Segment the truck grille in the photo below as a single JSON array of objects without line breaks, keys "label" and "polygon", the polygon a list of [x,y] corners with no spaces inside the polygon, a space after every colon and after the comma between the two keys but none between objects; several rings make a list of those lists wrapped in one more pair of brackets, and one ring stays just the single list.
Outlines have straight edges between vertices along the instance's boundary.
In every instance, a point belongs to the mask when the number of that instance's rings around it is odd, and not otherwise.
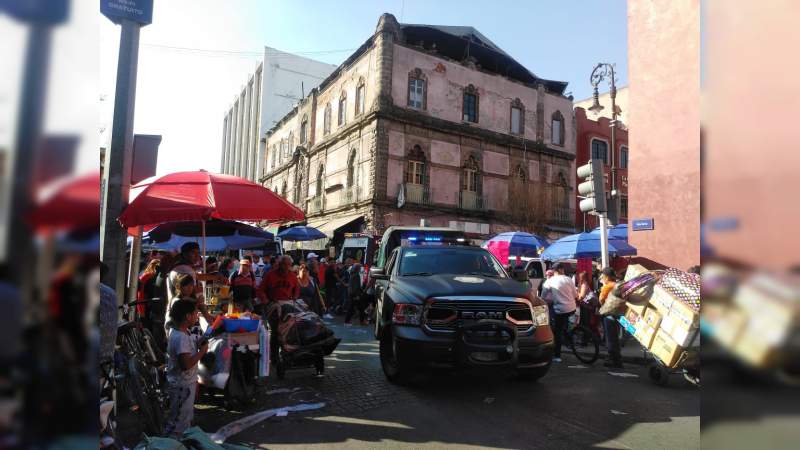
[{"label": "truck grille", "polygon": [[485,319],[504,320],[514,323],[519,332],[527,332],[533,327],[532,314],[529,304],[518,301],[459,300],[452,300],[434,299],[428,306],[424,313],[424,324],[430,331],[453,331],[457,326]]}]

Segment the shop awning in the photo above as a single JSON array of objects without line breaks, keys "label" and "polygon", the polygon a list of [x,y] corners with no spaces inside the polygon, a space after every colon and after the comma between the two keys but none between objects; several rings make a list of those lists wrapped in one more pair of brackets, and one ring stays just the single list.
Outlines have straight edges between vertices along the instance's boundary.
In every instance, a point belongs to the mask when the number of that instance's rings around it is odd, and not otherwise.
[{"label": "shop awning", "polygon": [[329,237],[333,239],[334,232],[339,229],[359,219],[363,219],[363,215],[359,214],[354,215],[346,216],[328,221],[328,222],[316,227],[318,229]]}]

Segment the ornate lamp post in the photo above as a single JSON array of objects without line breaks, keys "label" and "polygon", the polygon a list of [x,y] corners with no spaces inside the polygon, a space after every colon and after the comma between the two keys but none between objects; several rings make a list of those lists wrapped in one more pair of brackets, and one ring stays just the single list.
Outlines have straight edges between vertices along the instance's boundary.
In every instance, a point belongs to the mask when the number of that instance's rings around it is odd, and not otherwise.
[{"label": "ornate lamp post", "polygon": [[617,109],[615,101],[616,95],[615,75],[614,66],[608,63],[598,63],[593,70],[590,77],[590,82],[593,87],[593,105],[588,109],[594,113],[598,113],[605,108],[599,102],[598,86],[602,81],[607,79],[610,85],[611,111],[612,118],[610,123],[611,131],[611,157],[610,180],[610,195],[608,207],[609,218],[613,226],[619,224],[620,210],[619,193],[617,189],[616,158],[617,153],[615,137],[615,133],[617,122]]}]

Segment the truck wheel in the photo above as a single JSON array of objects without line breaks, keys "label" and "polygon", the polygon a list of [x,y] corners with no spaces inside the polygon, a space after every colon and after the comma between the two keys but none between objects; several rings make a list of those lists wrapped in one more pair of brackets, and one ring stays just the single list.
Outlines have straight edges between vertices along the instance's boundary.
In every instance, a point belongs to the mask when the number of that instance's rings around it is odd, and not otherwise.
[{"label": "truck wheel", "polygon": [[517,373],[520,378],[529,381],[534,382],[545,376],[549,370],[550,366],[549,364],[542,367],[538,367],[530,369],[518,369]]},{"label": "truck wheel", "polygon": [[408,370],[398,359],[394,352],[393,339],[391,334],[387,328],[382,334],[380,341],[380,347],[379,349],[381,365],[385,375],[388,380],[393,383],[402,384],[407,381],[408,374]]}]

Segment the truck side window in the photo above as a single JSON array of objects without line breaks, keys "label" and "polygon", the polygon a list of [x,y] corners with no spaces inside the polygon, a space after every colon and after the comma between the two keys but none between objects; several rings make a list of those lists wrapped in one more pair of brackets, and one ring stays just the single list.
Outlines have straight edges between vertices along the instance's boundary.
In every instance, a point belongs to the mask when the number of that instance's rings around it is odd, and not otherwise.
[{"label": "truck side window", "polygon": [[544,274],[542,270],[542,266],[540,262],[536,261],[532,261],[528,268],[528,274],[529,278],[538,278],[536,279],[544,278]]},{"label": "truck side window", "polygon": [[390,256],[386,266],[386,270],[385,271],[386,275],[390,275],[393,269],[394,265],[395,262],[397,258],[398,250],[394,250]]}]

